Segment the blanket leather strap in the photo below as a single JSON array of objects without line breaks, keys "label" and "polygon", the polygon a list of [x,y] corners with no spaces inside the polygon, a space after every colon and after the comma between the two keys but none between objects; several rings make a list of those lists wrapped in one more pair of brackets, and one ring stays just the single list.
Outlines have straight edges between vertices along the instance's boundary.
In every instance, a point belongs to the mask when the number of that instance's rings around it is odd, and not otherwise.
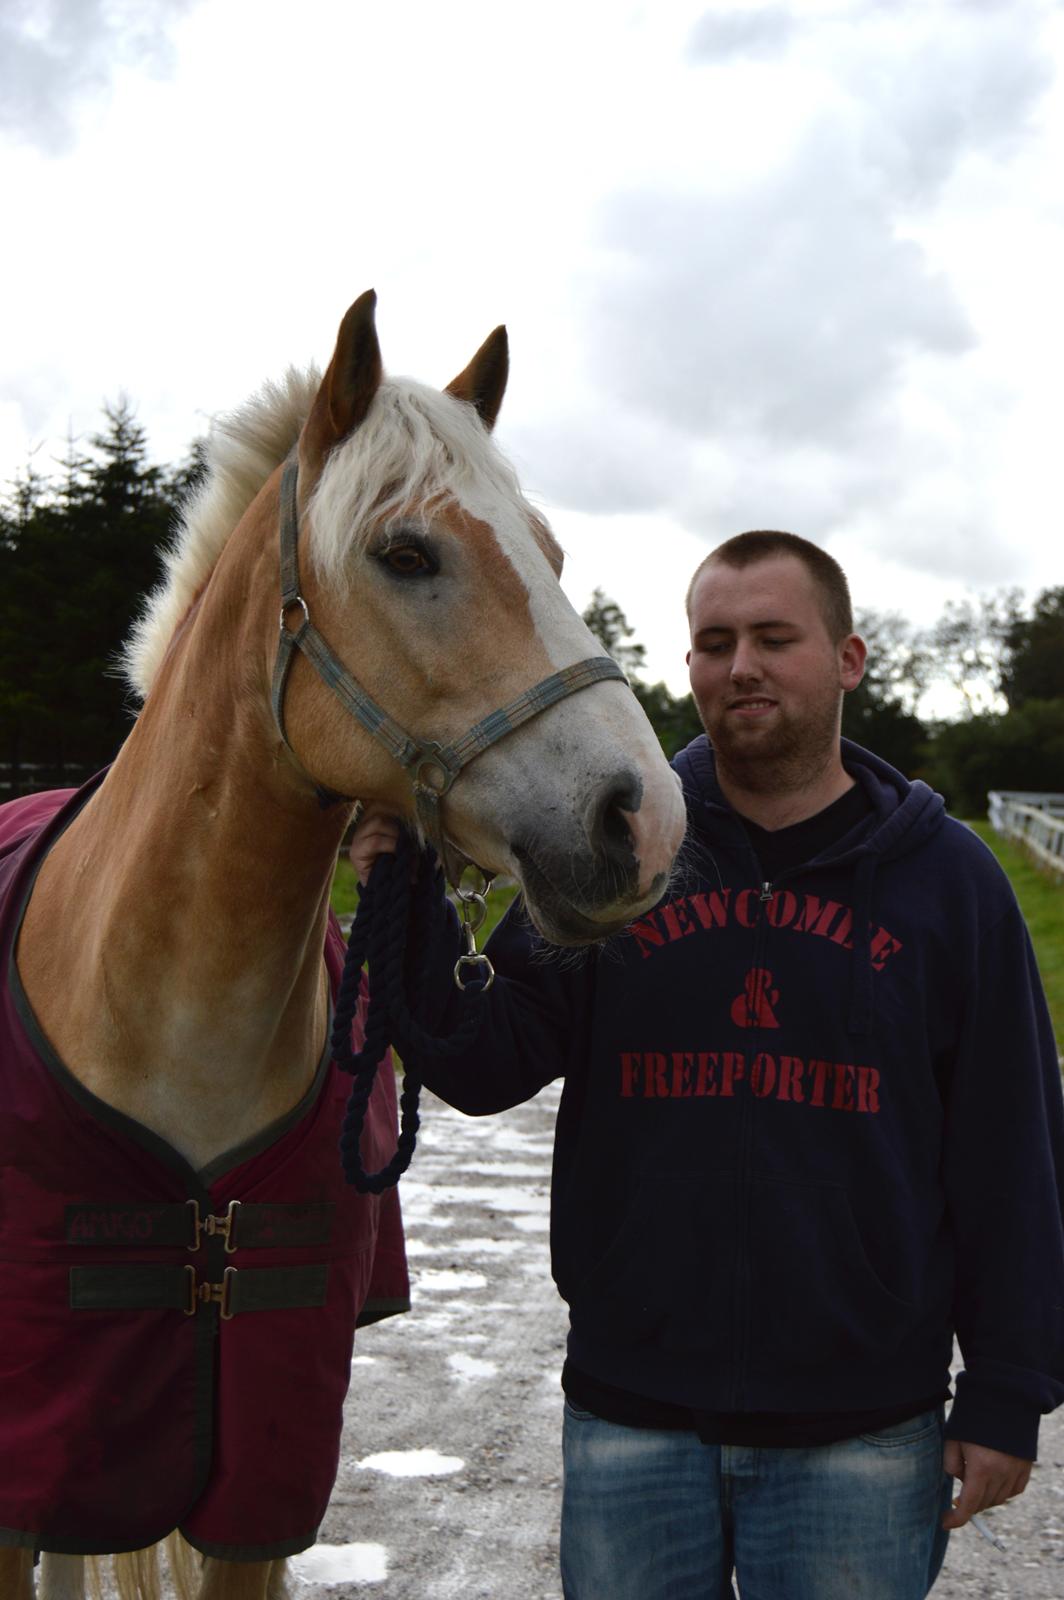
[{"label": "blanket leather strap", "polygon": [[335,1206],[332,1202],[299,1204],[230,1202],[223,1216],[202,1215],[196,1199],[183,1203],[158,1204],[102,1201],[71,1204],[65,1208],[65,1242],[94,1248],[169,1247],[199,1250],[203,1234],[223,1236],[228,1254],[239,1249],[294,1248],[329,1244],[332,1236]]},{"label": "blanket leather strap", "polygon": [[227,1267],[220,1282],[199,1279],[192,1265],[146,1264],[79,1266],[70,1269],[70,1305],[73,1310],[174,1310],[193,1316],[201,1305],[218,1304],[223,1321],[246,1312],[321,1307],[327,1302],[328,1264],[246,1269]]}]

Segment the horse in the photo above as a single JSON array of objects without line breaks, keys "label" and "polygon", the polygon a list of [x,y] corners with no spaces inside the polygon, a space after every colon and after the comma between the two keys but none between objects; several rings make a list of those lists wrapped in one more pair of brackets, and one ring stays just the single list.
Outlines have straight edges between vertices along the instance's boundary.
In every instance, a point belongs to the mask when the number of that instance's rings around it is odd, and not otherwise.
[{"label": "horse", "polygon": [[[383,804],[449,855],[513,877],[538,930],[553,944],[583,945],[615,934],[662,895],[685,829],[680,792],[640,706],[561,591],[562,551],[491,436],[509,375],[506,329],[497,328],[444,391],[384,374],[371,290],[346,311],[326,374],[291,371],[213,429],[207,477],[185,510],[164,574],[126,646],[126,671],[142,702],[132,729],[105,775],[63,800],[38,842],[22,843],[20,926],[10,929],[8,1029],[49,1065],[38,1077],[65,1124],[13,1165],[15,1183],[34,1184],[33,1161],[54,1162],[54,1188],[74,1183],[62,1138],[95,1134],[165,1186],[156,1204],[130,1175],[107,1170],[110,1192],[79,1193],[49,1221],[31,1272],[60,1284],[66,1342],[45,1383],[35,1369],[40,1308],[13,1296],[35,1333],[0,1363],[0,1437],[20,1404],[31,1420],[0,1452],[9,1482],[41,1458],[81,1506],[79,1527],[52,1505],[0,1531],[0,1596],[30,1600],[35,1551],[41,1551],[44,1600],[82,1596],[83,1557],[150,1546],[179,1527],[192,1544],[182,1591],[203,1600],[278,1600],[287,1557],[312,1543],[317,1527],[288,1528],[276,1547],[253,1532],[216,1542],[204,1536],[197,1488],[257,1500],[260,1479],[295,1501],[305,1476],[332,1485],[354,1325],[398,1232],[398,1204],[370,1194],[332,1200],[317,1145],[310,1194],[259,1205],[224,1199],[276,1152],[306,1147],[329,1094],[327,1032],[337,959],[327,901],[338,850],[356,800]],[[307,1366],[320,1367],[336,1436],[315,1459],[299,1434]],[[63,1441],[63,1405],[99,1360],[110,1375],[93,1431]],[[365,1137],[385,1154],[396,1124],[393,1074],[380,1073]],[[267,1392],[243,1407],[228,1399],[227,1346],[263,1372]],[[157,1594],[157,1570],[143,1550],[115,1564],[124,1597]],[[167,1376],[170,1351],[195,1342],[198,1378]],[[7,1119],[0,1104],[4,1162],[37,1116]],[[338,1336],[313,1319],[338,1296],[351,1316]],[[130,1343],[119,1377],[101,1350],[106,1329]],[[150,1361],[132,1341],[132,1318],[155,1330]],[[194,1473],[168,1432],[187,1421]],[[5,1279],[16,1269],[0,1226]],[[311,1243],[329,1259],[306,1265]]]}]

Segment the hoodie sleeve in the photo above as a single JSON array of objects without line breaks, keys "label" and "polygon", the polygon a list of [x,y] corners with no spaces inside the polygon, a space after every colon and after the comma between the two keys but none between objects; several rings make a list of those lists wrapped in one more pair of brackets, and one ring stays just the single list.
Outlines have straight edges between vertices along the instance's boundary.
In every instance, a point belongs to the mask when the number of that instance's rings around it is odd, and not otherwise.
[{"label": "hoodie sleeve", "polygon": [[[594,953],[568,954],[551,950],[538,939],[517,903],[502,920],[485,947],[497,974],[489,990],[473,1002],[482,1008],[481,1024],[471,1047],[458,1057],[422,1057],[417,1064],[425,1085],[447,1103],[470,1115],[482,1115],[501,1111],[529,1099],[550,1081],[565,1074],[576,1036],[591,1008],[580,1004],[574,993],[593,981]],[[453,980],[453,968],[460,952],[458,921],[448,904],[446,922],[430,964],[427,1012],[436,1018],[436,1029],[451,1033],[460,1017],[460,998]]]},{"label": "hoodie sleeve", "polygon": [[1010,906],[991,927],[980,929],[976,962],[948,1092],[944,1160],[944,1178],[957,1255],[955,1320],[963,1361],[946,1435],[1033,1461],[1036,1455],[1040,1415],[1064,1402],[1064,1118],[1057,1050],[1028,932],[1010,891]]}]

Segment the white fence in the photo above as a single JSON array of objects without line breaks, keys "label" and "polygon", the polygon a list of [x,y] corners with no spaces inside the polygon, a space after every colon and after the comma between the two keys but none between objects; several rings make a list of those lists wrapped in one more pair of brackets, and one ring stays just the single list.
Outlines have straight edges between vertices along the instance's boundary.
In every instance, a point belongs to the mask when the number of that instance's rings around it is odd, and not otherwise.
[{"label": "white fence", "polygon": [[29,762],[18,763],[0,762],[0,804],[11,797],[58,788],[78,787],[89,779],[105,763],[102,759],[97,764],[77,763],[50,764]]},{"label": "white fence", "polygon": [[997,832],[1019,841],[1043,863],[1064,877],[1064,794],[1056,794],[1001,791],[991,791],[988,796],[988,807],[991,824]]}]

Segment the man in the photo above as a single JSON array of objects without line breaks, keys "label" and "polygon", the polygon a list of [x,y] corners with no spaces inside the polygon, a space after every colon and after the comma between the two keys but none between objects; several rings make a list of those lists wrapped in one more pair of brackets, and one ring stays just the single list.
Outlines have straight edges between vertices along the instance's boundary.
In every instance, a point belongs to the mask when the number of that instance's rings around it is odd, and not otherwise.
[{"label": "man", "polygon": [[[702,562],[688,592],[691,685],[706,731],[676,759],[690,815],[685,863],[666,900],[579,965],[548,962],[518,910],[501,925],[490,948],[498,975],[477,1044],[465,1059],[426,1071],[429,1086],[464,1111],[498,1111],[564,1073],[552,1193],[552,1266],[571,1316],[565,1388],[562,1572],[567,1600],[720,1600],[736,1575],[743,1600],[920,1600],[936,1578],[950,1529],[1024,1489],[1035,1454],[1039,1415],[1064,1400],[1064,1116],[1056,1051],[1025,928],[1006,880],[974,834],[946,816],[940,798],[840,738],[842,696],[862,679],[866,647],[854,633],[846,578],[829,555],[791,534],[758,532],[732,538]],[[352,852],[359,871],[389,842],[391,823],[368,817]],[[965,1358],[948,1424],[942,1424],[954,1331]]]}]

